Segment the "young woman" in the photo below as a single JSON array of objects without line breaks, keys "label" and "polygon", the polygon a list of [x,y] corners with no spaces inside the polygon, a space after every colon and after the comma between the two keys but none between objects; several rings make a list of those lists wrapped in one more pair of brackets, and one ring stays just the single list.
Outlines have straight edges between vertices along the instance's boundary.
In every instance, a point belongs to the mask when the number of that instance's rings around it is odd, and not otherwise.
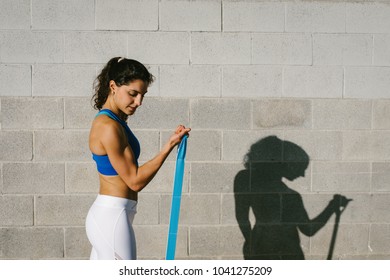
[{"label": "young woman", "polygon": [[127,118],[135,113],[137,109],[141,104],[149,86],[153,81],[153,77],[142,63],[137,61],[120,57],[115,57],[108,61],[95,81],[94,108],[100,110],[92,124],[89,139],[89,145],[93,158],[96,162],[100,180],[100,191],[89,211],[86,220],[86,232],[92,247],[90,259],[136,259],[136,243],[132,223],[136,212],[137,198],[137,193],[143,189],[154,177],[174,147],[179,144],[183,136],[188,134],[190,129],[179,125],[162,149],[153,159],[140,166],[138,164],[138,158],[140,154],[140,144],[126,123]]}]

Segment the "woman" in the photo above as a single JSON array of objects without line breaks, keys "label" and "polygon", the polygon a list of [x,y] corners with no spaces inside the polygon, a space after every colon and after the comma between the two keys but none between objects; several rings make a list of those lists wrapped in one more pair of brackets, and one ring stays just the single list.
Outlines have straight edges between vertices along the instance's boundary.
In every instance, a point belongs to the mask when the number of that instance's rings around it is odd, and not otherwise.
[{"label": "woman", "polygon": [[98,76],[95,83],[94,106],[99,112],[92,124],[89,139],[89,146],[98,169],[100,181],[100,191],[87,216],[86,223],[86,230],[88,238],[92,245],[91,259],[136,259],[136,245],[132,223],[136,212],[137,198],[137,193],[143,189],[154,177],[172,150],[190,130],[181,125],[177,127],[176,132],[171,136],[158,155],[141,166],[138,165],[138,158],[140,154],[140,144],[135,136],[126,124],[127,117],[133,115],[141,104],[149,86],[153,82],[153,78],[144,65],[137,61],[116,56],[109,61]]}]

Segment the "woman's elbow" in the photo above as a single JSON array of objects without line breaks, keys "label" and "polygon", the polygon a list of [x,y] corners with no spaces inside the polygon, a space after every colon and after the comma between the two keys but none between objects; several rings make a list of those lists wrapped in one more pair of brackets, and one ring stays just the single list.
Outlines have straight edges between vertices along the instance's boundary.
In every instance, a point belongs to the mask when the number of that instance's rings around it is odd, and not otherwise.
[{"label": "woman's elbow", "polygon": [[135,192],[140,192],[145,186],[138,184],[137,184],[132,183],[128,184],[129,189],[130,189]]}]

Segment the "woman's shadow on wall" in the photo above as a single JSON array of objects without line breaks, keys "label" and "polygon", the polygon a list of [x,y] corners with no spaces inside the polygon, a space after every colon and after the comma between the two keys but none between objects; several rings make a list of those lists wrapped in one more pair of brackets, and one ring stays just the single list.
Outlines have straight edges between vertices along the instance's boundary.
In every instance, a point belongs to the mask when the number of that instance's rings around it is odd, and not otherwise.
[{"label": "woman's shadow on wall", "polygon": [[[340,207],[345,208],[349,200],[345,197],[336,194],[324,210],[314,219],[310,219],[304,206],[301,195],[287,186],[282,180],[283,177],[292,182],[296,178],[305,176],[305,172],[309,164],[309,157],[303,149],[294,143],[282,140],[274,136],[269,136],[258,141],[252,145],[244,160],[245,169],[240,171],[235,178],[234,186],[236,218],[245,240],[243,247],[244,259],[305,259],[300,243],[299,231],[307,236],[313,236],[325,225],[333,213],[340,213]],[[255,218],[255,223],[252,227],[250,221],[250,210],[251,208]]]}]

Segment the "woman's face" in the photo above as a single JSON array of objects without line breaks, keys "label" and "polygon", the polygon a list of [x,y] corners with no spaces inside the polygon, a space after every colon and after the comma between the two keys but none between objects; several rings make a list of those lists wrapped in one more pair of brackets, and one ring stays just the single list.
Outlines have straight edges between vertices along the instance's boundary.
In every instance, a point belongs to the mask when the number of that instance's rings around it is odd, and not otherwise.
[{"label": "woman's face", "polygon": [[140,80],[134,80],[127,85],[117,86],[112,80],[111,89],[113,93],[113,97],[117,107],[126,115],[133,115],[138,107],[142,105],[143,98],[147,91],[148,85],[144,81]]}]

